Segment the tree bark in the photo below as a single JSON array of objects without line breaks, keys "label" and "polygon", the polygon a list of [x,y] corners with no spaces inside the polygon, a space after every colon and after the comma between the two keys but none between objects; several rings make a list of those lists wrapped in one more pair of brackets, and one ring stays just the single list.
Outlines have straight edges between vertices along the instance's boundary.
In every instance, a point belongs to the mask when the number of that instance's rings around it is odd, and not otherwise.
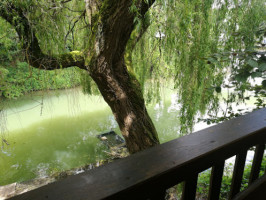
[{"label": "tree bark", "polygon": [[[130,76],[125,67],[124,63],[122,59],[119,63],[108,63],[104,61],[100,62],[101,59],[105,60],[107,58],[102,56],[99,61],[97,67],[100,71],[95,71],[91,73],[92,78],[96,83],[103,97],[110,107],[111,108],[116,120],[125,139],[127,147],[130,153],[134,153],[155,145],[160,143],[159,141],[155,127],[147,112],[142,94],[139,87],[140,87],[137,81],[134,77]],[[112,65],[124,65],[124,72],[120,73],[113,73],[111,69]]]},{"label": "tree bark", "polygon": [[126,47],[130,38],[131,33],[134,29],[134,20],[135,14],[129,11],[132,2],[128,0],[121,0],[112,3],[112,6],[104,12],[104,16],[100,17],[104,20],[98,21],[97,22],[96,45],[94,49],[97,55],[97,58],[94,67],[90,67],[90,75],[96,83],[102,95],[112,110],[116,120],[125,139],[127,147],[130,153],[134,153],[145,149],[160,143],[159,141],[157,133],[153,123],[147,112],[143,96],[140,85],[134,75],[130,74],[125,64],[124,56]]}]

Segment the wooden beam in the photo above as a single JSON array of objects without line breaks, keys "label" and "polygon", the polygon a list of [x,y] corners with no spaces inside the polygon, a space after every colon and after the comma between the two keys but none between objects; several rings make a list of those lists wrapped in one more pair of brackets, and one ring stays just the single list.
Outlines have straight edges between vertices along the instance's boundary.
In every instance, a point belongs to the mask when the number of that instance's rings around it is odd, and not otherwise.
[{"label": "wooden beam", "polygon": [[195,199],[196,195],[197,183],[198,178],[198,174],[194,174],[193,176],[185,181],[183,188],[182,196],[181,200],[188,200]]},{"label": "wooden beam", "polygon": [[253,182],[259,177],[260,169],[262,161],[265,148],[265,144],[260,144],[256,146],[255,154],[253,160],[252,167],[249,180],[249,185]]},{"label": "wooden beam", "polygon": [[229,196],[229,199],[232,199],[236,194],[240,192],[241,185],[244,171],[245,163],[248,149],[245,150],[236,155],[236,159],[234,167],[233,175],[232,179],[231,188]]},{"label": "wooden beam", "polygon": [[220,163],[213,166],[212,168],[212,172],[210,180],[210,187],[209,191],[208,200],[215,200],[219,199],[220,192],[222,180],[224,168],[224,161],[221,161]]}]

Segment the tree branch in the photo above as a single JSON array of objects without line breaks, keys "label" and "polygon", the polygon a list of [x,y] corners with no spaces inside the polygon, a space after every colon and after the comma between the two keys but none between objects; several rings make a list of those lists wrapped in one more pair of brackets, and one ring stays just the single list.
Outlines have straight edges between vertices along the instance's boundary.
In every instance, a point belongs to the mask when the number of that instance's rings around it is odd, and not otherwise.
[{"label": "tree branch", "polygon": [[62,4],[67,3],[73,1],[71,0],[67,0],[59,2]]},{"label": "tree branch", "polygon": [[6,6],[0,6],[0,16],[12,25],[15,29],[20,39],[23,43],[22,47],[25,50],[26,60],[30,65],[36,68],[48,70],[52,70],[62,68],[66,68],[76,66],[82,69],[86,69],[85,66],[85,62],[84,57],[82,52],[75,51],[56,56],[52,56],[44,54],[40,48],[38,38],[36,37],[35,30],[33,29],[29,20],[24,14],[24,10],[20,7],[18,7],[11,3],[6,3]]},{"label": "tree branch", "polygon": [[81,18],[85,16],[86,12],[86,10],[84,10],[82,14],[79,16],[77,20],[75,20],[71,28],[70,27],[65,37],[65,43],[66,45],[67,38],[69,34],[73,32],[74,29],[76,24]]},{"label": "tree branch", "polygon": [[[145,3],[144,1],[140,1],[138,7],[139,5],[140,11],[139,11],[142,22],[141,29],[137,32],[136,28],[135,29],[131,34],[130,38],[127,44],[125,58],[126,63],[128,70],[132,70],[132,53],[136,45],[142,37],[147,30],[150,25],[149,19],[149,15],[146,14],[149,9],[155,1],[155,0],[151,1],[147,2],[149,3]],[[138,24],[133,25],[136,27],[136,25]]]},{"label": "tree branch", "polygon": [[146,4],[146,1],[141,0],[140,14],[143,16],[145,15],[147,11],[148,11],[155,1],[156,0],[148,0]]}]

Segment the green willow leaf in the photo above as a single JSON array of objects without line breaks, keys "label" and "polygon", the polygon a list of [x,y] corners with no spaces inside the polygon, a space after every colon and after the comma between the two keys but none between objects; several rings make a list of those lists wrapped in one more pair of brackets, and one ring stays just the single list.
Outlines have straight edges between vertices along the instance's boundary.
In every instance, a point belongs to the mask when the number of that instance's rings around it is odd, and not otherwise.
[{"label": "green willow leaf", "polygon": [[258,67],[261,72],[262,72],[266,71],[266,63],[261,63]]},{"label": "green willow leaf", "polygon": [[253,72],[251,75],[252,78],[261,77],[262,75],[262,73],[260,72]]},{"label": "green willow leaf", "polygon": [[248,60],[247,64],[252,67],[254,68],[258,68],[258,64],[255,60],[251,59],[249,60]]}]

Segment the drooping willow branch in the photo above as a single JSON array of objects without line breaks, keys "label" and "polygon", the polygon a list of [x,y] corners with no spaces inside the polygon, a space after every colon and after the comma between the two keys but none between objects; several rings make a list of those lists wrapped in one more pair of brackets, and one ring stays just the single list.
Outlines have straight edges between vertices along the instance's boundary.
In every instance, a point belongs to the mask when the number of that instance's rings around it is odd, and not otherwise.
[{"label": "drooping willow branch", "polygon": [[80,16],[75,20],[71,28],[69,24],[69,29],[66,35],[65,36],[65,45],[67,40],[67,39],[70,33],[74,34],[73,33],[74,29],[76,25],[79,21],[80,20],[84,17],[85,17],[86,13],[86,10],[84,10]]},{"label": "drooping willow branch", "polygon": [[0,16],[12,25],[15,29],[17,33],[22,44],[22,48],[24,49],[26,57],[27,62],[32,66],[40,69],[51,70],[76,66],[82,69],[86,69],[85,66],[84,56],[82,52],[77,51],[73,51],[68,53],[66,53],[59,55],[55,55],[51,56],[43,53],[40,47],[38,39],[36,36],[36,33],[29,19],[27,18],[23,9],[11,3],[6,3],[6,6],[0,6]]}]

